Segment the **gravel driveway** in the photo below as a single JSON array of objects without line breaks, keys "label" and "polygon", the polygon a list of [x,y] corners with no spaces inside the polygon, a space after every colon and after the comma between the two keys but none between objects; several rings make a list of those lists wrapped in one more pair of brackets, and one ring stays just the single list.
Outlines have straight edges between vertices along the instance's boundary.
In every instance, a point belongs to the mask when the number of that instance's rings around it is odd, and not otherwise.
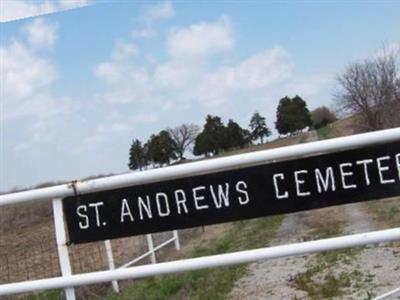
[{"label": "gravel driveway", "polygon": [[[293,279],[297,274],[302,273],[312,266],[317,263],[317,254],[296,257],[290,257],[264,261],[250,264],[247,275],[236,282],[230,298],[236,300],[249,299],[253,300],[266,299],[316,299],[308,296],[307,292],[297,289],[293,283]],[[349,262],[335,264],[329,271],[338,274],[345,272],[352,275],[355,271],[363,277],[358,284],[354,284],[350,287],[344,288],[344,294],[330,299],[367,299],[373,295],[377,296],[383,294],[400,286],[400,248],[389,244],[373,245],[362,248]],[[308,235],[312,229],[306,221],[307,217],[320,214],[323,219],[334,215],[339,216],[344,224],[343,233],[347,234],[363,232],[377,229],[377,227],[360,204],[351,204],[328,209],[329,213],[322,210],[287,215],[284,220],[271,244],[276,245],[298,242]],[[396,295],[386,299],[400,299],[400,295]],[[323,273],[318,275],[321,278],[325,277]]]}]

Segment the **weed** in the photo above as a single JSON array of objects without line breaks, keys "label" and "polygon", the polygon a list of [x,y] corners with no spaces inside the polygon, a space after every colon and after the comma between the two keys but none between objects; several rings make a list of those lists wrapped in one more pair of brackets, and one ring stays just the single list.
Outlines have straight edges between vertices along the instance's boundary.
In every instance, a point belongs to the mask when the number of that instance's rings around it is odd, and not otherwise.
[{"label": "weed", "polygon": [[330,125],[323,127],[317,130],[318,136],[320,140],[327,139],[332,137],[332,129]]},{"label": "weed", "polygon": [[[128,287],[120,294],[111,294],[105,299],[110,300],[115,300],[119,299],[126,300],[136,299],[145,300],[178,299],[193,299],[197,300],[204,299],[226,299],[233,286],[233,283],[246,274],[246,265],[238,266],[214,268],[173,275],[163,276],[138,281]],[[267,245],[269,240],[273,237],[282,220],[282,216],[274,216],[235,223],[229,231],[222,237],[218,241],[196,247],[189,256],[196,257],[242,250],[251,248],[255,248]]]},{"label": "weed", "polygon": [[[297,274],[293,280],[294,285],[296,288],[307,292],[310,299],[328,299],[334,297],[339,297],[345,293],[345,289],[353,286],[361,288],[364,284],[364,276],[360,271],[356,270],[349,272],[342,272],[338,274],[333,271],[335,265],[339,264],[350,265],[359,252],[364,248],[358,247],[324,252],[317,254],[314,259],[310,261],[308,268],[305,272]],[[336,224],[326,224],[314,230],[309,233],[306,239],[320,239],[340,235],[342,231],[341,227]]]},{"label": "weed", "polygon": [[57,300],[62,298],[62,291],[46,291],[48,292],[44,292],[27,296],[26,296],[25,300]]}]

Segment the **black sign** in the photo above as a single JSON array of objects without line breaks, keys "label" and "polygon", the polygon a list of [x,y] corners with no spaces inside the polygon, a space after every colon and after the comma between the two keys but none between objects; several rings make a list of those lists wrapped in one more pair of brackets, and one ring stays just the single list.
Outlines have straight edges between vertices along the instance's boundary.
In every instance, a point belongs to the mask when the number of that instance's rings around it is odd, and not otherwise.
[{"label": "black sign", "polygon": [[279,162],[210,174],[148,184],[65,198],[63,204],[71,243],[80,243],[199,226],[293,212],[349,203],[396,196],[400,195],[400,141],[392,143],[366,148]]}]

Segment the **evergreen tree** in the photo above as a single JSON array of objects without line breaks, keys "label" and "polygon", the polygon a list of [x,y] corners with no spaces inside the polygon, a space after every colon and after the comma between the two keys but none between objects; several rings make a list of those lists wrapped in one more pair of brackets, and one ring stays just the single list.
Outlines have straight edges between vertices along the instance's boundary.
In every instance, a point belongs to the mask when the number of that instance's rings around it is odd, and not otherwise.
[{"label": "evergreen tree", "polygon": [[306,127],[312,125],[310,114],[305,101],[300,97],[296,95],[293,99],[286,97],[282,98],[279,103],[277,110],[277,115],[276,128],[280,134],[291,134],[304,129]]},{"label": "evergreen tree", "polygon": [[213,152],[210,145],[209,138],[206,133],[205,134],[203,130],[196,138],[193,150],[193,154],[197,156],[205,154],[204,155],[208,156],[208,154]]},{"label": "evergreen tree", "polygon": [[198,135],[196,139],[193,153],[196,155],[200,155],[204,154],[207,155],[211,153],[214,154],[218,154],[223,147],[224,143],[224,134],[225,128],[223,123],[220,117],[208,115],[206,118],[206,123],[204,124],[202,132]]},{"label": "evergreen tree", "polygon": [[295,130],[301,130],[305,128],[306,127],[310,127],[312,124],[311,116],[309,111],[307,107],[307,103],[299,96],[297,95],[292,99],[294,108],[295,109],[297,118],[296,119]]},{"label": "evergreen tree", "polygon": [[132,142],[129,153],[129,161],[128,165],[131,170],[142,169],[146,164],[146,160],[145,156],[144,149],[142,146],[141,141],[137,139],[136,139],[132,141]]},{"label": "evergreen tree", "polygon": [[175,150],[176,147],[173,140],[170,135],[168,131],[162,130],[159,134],[155,135],[153,134],[150,138],[146,145],[148,157],[153,163],[161,165],[165,164],[169,164],[172,159],[176,159]]},{"label": "evergreen tree", "polygon": [[271,135],[271,130],[267,127],[266,123],[266,119],[263,117],[257,112],[255,112],[251,118],[249,126],[250,130],[250,135],[251,139],[255,141],[259,139],[260,139],[262,145],[264,142],[264,138],[266,138]]},{"label": "evergreen tree", "polygon": [[247,138],[248,132],[242,128],[241,128],[239,124],[230,119],[225,129],[224,130],[223,139],[223,143],[222,148],[225,150],[235,148],[241,148],[248,144],[248,140]]},{"label": "evergreen tree", "polygon": [[291,99],[288,97],[283,97],[279,102],[277,109],[276,123],[276,128],[279,134],[286,134],[292,131],[289,125],[292,123],[290,119],[291,117],[290,109],[291,105]]}]

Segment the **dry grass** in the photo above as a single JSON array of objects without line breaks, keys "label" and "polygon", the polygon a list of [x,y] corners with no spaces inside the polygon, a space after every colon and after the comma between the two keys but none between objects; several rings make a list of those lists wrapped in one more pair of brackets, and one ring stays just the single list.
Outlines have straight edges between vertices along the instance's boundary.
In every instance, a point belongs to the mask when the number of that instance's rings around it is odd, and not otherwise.
[{"label": "dry grass", "polygon": [[[36,202],[4,207],[0,207],[0,283],[12,282],[56,276],[60,275],[55,239],[51,205],[51,202]],[[69,247],[74,273],[88,272],[107,268],[104,246],[102,242],[79,245],[73,245]],[[113,240],[112,243],[116,264],[120,265],[141,254],[147,250],[147,245],[144,236],[133,237]],[[191,247],[186,250],[190,253],[203,244],[210,244],[215,243],[219,236],[223,236],[230,224],[207,226],[204,235],[200,228],[181,231],[181,238],[182,242],[192,240]],[[235,150],[218,155],[218,157],[281,147],[301,143],[307,139],[308,133],[303,133],[296,136],[280,139],[260,145],[254,145],[248,148]],[[350,119],[337,122],[332,125],[334,135],[343,135],[352,134]],[[163,259],[174,259],[178,255],[171,246],[160,251],[159,256]],[[155,235],[156,244],[170,237],[170,233]],[[82,295],[90,295],[93,291],[84,287]],[[311,222],[316,223],[315,217]]]},{"label": "dry grass", "polygon": [[400,197],[395,197],[381,200],[370,201],[363,204],[364,207],[373,219],[380,227],[385,228],[392,228],[400,226]]}]

